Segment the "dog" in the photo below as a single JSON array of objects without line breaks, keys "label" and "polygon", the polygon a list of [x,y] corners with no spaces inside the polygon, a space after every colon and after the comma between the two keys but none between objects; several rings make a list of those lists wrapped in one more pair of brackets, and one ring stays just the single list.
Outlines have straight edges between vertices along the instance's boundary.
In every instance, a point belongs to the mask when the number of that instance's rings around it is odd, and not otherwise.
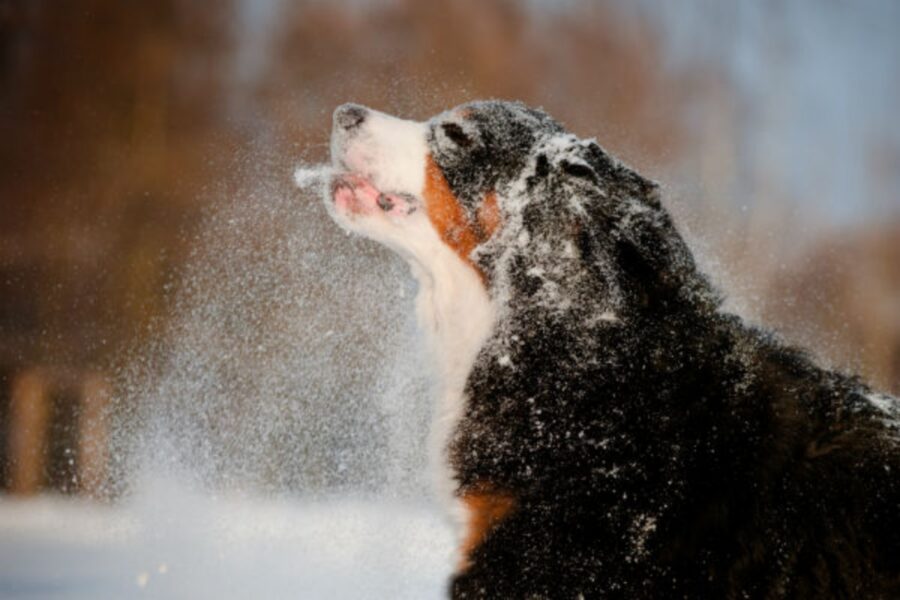
[{"label": "dog", "polygon": [[328,210],[340,226],[388,246],[407,260],[419,284],[415,311],[431,345],[442,384],[429,444],[437,486],[459,524],[458,565],[448,587],[452,598],[900,598],[900,401],[873,391],[857,378],[819,367],[809,355],[721,310],[722,298],[699,268],[661,201],[660,187],[610,155],[594,139],[579,139],[545,113],[516,102],[482,101],[462,105],[424,122],[407,121],[352,103],[334,111],[331,147],[333,175],[325,193]]}]

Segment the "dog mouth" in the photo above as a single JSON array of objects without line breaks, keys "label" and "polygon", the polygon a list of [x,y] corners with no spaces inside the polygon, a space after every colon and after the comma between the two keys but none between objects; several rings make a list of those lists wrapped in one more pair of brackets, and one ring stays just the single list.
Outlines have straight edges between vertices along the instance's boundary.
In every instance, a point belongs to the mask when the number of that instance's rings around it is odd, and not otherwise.
[{"label": "dog mouth", "polygon": [[367,216],[379,214],[387,214],[392,216],[407,215],[411,214],[417,210],[418,202],[414,196],[400,192],[388,192],[382,191],[374,185],[370,178],[357,173],[347,172],[333,176],[330,187],[332,200],[337,211],[348,216]]}]

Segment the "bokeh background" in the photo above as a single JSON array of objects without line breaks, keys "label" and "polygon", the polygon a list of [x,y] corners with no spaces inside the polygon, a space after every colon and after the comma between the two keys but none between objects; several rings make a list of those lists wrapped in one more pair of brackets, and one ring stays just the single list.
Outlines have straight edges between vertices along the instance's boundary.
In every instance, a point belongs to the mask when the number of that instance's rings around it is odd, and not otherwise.
[{"label": "bokeh background", "polygon": [[[544,108],[581,136],[590,137],[665,185],[668,204],[703,265],[729,294],[728,307],[813,349],[823,363],[858,372],[883,389],[900,392],[900,28],[900,5],[892,0],[690,1],[410,0],[223,0],[213,3],[196,0],[0,0],[0,480],[8,491],[28,495],[43,490],[96,494],[129,466],[117,463],[107,413],[113,404],[120,420],[134,413],[139,394],[123,391],[135,378],[120,376],[184,316],[184,297],[215,299],[229,279],[229,245],[206,233],[237,189],[263,206],[271,185],[283,192],[295,164],[325,160],[332,109],[350,100],[418,120],[467,100],[490,97],[518,99]],[[283,219],[256,221],[244,211],[237,226],[216,231],[241,238],[246,247],[273,251]],[[365,461],[341,459],[358,440],[345,430],[324,439],[340,450],[315,468],[331,474]],[[295,447],[306,439],[275,411],[265,418],[286,423],[283,430],[265,432]],[[339,339],[363,358],[380,350],[364,337]],[[256,325],[277,344],[291,344],[282,323]],[[333,329],[318,322],[296,334],[308,340],[333,335]],[[317,205],[305,201],[297,227],[324,216]],[[211,432],[227,428],[236,415],[204,404],[225,421],[205,423]],[[257,284],[263,288],[300,275],[289,269]],[[289,459],[260,459],[270,475]],[[179,381],[203,379],[203,360]],[[355,298],[367,294],[359,282],[344,281]],[[312,284],[303,288],[312,307],[320,291]],[[195,261],[199,245],[219,262]],[[357,243],[376,266],[384,256]],[[191,450],[222,460],[215,446]],[[251,364],[265,371],[268,353]],[[340,295],[341,277],[326,282]],[[273,441],[260,454],[279,452]],[[205,346],[224,342],[202,337]]]}]

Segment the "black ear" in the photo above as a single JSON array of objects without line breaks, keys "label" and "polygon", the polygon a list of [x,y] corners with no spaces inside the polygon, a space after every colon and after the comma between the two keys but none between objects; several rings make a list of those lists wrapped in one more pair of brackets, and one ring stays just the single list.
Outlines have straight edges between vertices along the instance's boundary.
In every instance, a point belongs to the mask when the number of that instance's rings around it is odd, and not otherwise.
[{"label": "black ear", "polygon": [[622,277],[620,284],[638,305],[653,309],[665,309],[676,304],[688,304],[702,310],[714,310],[722,301],[705,276],[699,272],[691,252],[660,200],[661,192],[659,185],[606,153],[596,142],[591,141],[583,144],[583,155],[598,175],[605,198],[592,208],[592,229],[590,236],[609,236],[603,245],[616,262]]},{"label": "black ear", "polygon": [[641,305],[651,309],[667,310],[677,307],[691,307],[704,312],[710,312],[719,306],[721,299],[707,279],[697,268],[693,255],[666,210],[658,205],[658,199],[629,199],[621,205],[615,223],[615,256],[625,280],[623,287],[631,290],[633,298]]},{"label": "black ear", "polygon": [[661,208],[660,199],[660,188],[657,183],[644,177],[608,153],[595,140],[589,140],[581,143],[581,154],[584,158],[593,168],[610,194],[619,197],[627,197],[641,202],[653,208]]}]

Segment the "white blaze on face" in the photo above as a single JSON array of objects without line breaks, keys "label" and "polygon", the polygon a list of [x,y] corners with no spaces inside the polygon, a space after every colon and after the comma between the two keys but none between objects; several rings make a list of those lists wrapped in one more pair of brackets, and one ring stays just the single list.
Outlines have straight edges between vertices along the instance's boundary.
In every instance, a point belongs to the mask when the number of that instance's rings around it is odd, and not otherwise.
[{"label": "white blaze on face", "polygon": [[365,120],[354,130],[345,132],[336,127],[332,137],[331,146],[332,156],[337,166],[366,177],[380,190],[421,196],[425,181],[425,162],[428,155],[427,134],[428,128],[426,123],[405,120],[367,109]]},{"label": "white blaze on face", "polygon": [[435,166],[428,148],[428,124],[404,120],[354,105],[345,105],[336,109],[331,143],[332,161],[336,173],[326,202],[334,219],[347,229],[375,240],[393,249],[406,259],[419,283],[416,307],[419,322],[427,335],[441,380],[441,397],[435,411],[430,438],[431,460],[438,490],[452,506],[455,483],[446,456],[447,441],[465,410],[464,388],[473,363],[493,327],[495,312],[480,272],[455,248],[450,246],[435,224],[444,222],[428,211],[447,209],[437,204],[455,201],[445,180],[440,176],[440,194],[435,191]]},{"label": "white blaze on face", "polygon": [[[331,151],[333,167],[336,173],[326,203],[334,219],[346,229],[389,246],[409,260],[426,250],[428,233],[427,217],[423,213],[421,195],[424,184],[425,161],[428,153],[426,124],[404,120],[369,109],[352,105],[345,105],[336,109],[331,142]],[[339,115],[342,110],[349,111],[359,119],[358,123],[351,119],[349,128]]]},{"label": "white blaze on face", "polygon": [[436,229],[425,198],[426,176],[430,162],[427,138],[429,124],[405,120],[355,105],[345,105],[336,109],[331,144],[333,166],[337,174],[332,183],[327,203],[336,221],[351,231],[368,237],[393,249],[407,260],[420,284],[417,306],[420,323],[430,336],[445,384],[462,391],[468,371],[492,324],[493,311],[479,272],[448,245]]}]

